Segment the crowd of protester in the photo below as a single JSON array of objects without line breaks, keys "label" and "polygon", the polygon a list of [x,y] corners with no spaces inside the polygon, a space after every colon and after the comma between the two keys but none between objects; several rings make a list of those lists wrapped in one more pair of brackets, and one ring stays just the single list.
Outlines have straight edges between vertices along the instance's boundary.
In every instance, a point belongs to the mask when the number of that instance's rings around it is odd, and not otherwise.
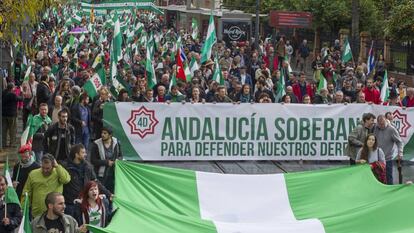
[{"label": "crowd of protester", "polygon": [[[117,65],[117,73],[125,87],[114,92],[109,79],[113,28],[109,22],[112,16],[84,16],[78,26],[73,22],[68,25],[64,16],[72,15],[79,10],[70,6],[48,11],[33,36],[31,55],[23,49],[18,50],[14,59],[13,68],[3,82],[3,147],[13,147],[18,144],[16,140],[17,116],[21,110],[24,130],[29,126],[31,137],[30,142],[19,147],[20,160],[13,169],[13,185],[22,201],[28,196],[30,200],[33,232],[46,232],[50,229],[56,229],[60,232],[74,232],[78,225],[83,233],[87,231],[84,224],[104,226],[108,223],[112,211],[110,203],[114,192],[114,161],[122,158],[120,143],[112,134],[112,129],[103,126],[103,106],[109,102],[146,102],[169,103],[177,102],[206,103],[247,103],[324,104],[366,103],[405,107],[414,107],[414,88],[406,86],[404,82],[388,75],[389,97],[387,101],[381,101],[380,94],[386,67],[380,55],[373,71],[367,75],[367,65],[361,60],[343,63],[341,59],[342,49],[339,40],[313,54],[305,38],[296,48],[285,35],[260,40],[258,48],[249,41],[227,43],[218,40],[213,49],[224,78],[224,84],[212,79],[216,67],[213,56],[204,63],[200,63],[203,41],[191,35],[191,31],[179,30],[167,27],[163,17],[142,11],[119,14],[129,27],[142,23],[143,29],[130,40],[125,30],[123,36],[124,57]],[[400,149],[401,139],[395,133],[395,129],[380,115],[375,128],[372,120],[376,116],[364,114],[363,125],[350,135],[348,152],[352,163],[381,161],[386,163],[387,176],[384,182],[391,183],[392,153],[388,143],[396,143]],[[95,60],[99,54],[103,54],[103,63],[108,83],[99,88],[97,96],[93,96],[85,91],[84,85],[96,73]],[[177,71],[176,58],[178,38],[185,56],[185,63],[195,59],[198,69],[191,70],[191,78],[185,81],[178,79],[171,83]],[[146,61],[146,42],[141,40],[151,33],[155,34],[154,58],[151,63],[155,70],[157,82],[151,89],[147,80]],[[16,208],[7,208],[8,217],[1,216],[0,232],[10,232],[17,227],[21,214]],[[67,31],[77,26],[88,28],[90,33],[76,35],[72,40]],[[7,182],[5,177],[0,177],[0,196],[4,195],[4,190]],[[327,80],[326,88],[319,85],[322,76]],[[131,44],[135,45],[133,51],[127,51]],[[64,49],[66,44],[71,44],[68,50]],[[28,65],[32,70],[26,72]]]}]

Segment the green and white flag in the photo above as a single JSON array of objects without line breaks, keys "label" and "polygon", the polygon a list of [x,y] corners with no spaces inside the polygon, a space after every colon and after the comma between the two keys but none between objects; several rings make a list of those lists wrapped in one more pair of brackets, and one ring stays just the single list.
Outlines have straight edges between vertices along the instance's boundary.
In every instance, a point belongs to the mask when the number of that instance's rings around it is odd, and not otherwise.
[{"label": "green and white flag", "polygon": [[30,210],[28,194],[26,192],[25,194],[23,210],[23,217],[22,219],[17,233],[32,233],[31,223],[30,220],[30,216],[29,214]]},{"label": "green and white flag", "polygon": [[201,58],[201,63],[203,63],[207,61],[207,60],[211,58],[212,50],[213,47],[216,42],[217,42],[216,33],[213,15],[210,15],[209,25],[208,28],[206,40],[203,45],[202,49]]},{"label": "green and white flag", "polygon": [[29,65],[25,73],[24,80],[24,81],[28,81],[29,80],[29,76],[31,72],[31,65]]},{"label": "green and white flag", "polygon": [[72,16],[71,21],[72,22],[76,24],[80,24],[82,21],[82,13],[80,12],[78,12]]},{"label": "green and white flag", "polygon": [[194,75],[194,72],[199,69],[198,63],[197,62],[194,56],[193,56],[190,63],[190,69],[191,75]]},{"label": "green and white flag", "polygon": [[114,34],[112,42],[112,50],[111,56],[113,52],[113,57],[115,60],[117,62],[121,60],[122,60],[122,35],[120,27],[120,22],[117,14],[115,12],[115,15],[113,19],[114,23]]},{"label": "green and white flag", "polygon": [[169,93],[171,93],[171,91],[172,87],[177,85],[176,73],[174,72],[173,71],[169,84]]},{"label": "green and white flag", "polygon": [[101,88],[103,84],[102,83],[100,76],[96,73],[84,84],[83,89],[85,90],[89,97],[93,99],[98,93],[99,88]]},{"label": "green and white flag", "polygon": [[[145,64],[146,71],[147,83],[147,87],[152,89],[156,84],[157,82],[154,67],[152,63],[153,58],[154,54],[153,52],[154,48],[154,40],[152,39],[150,39],[147,44],[146,49],[146,66]],[[153,38],[152,34],[151,36],[150,34],[150,38]]]},{"label": "green and white flag", "polygon": [[191,72],[189,67],[186,61],[184,61],[184,73],[186,77],[186,82],[191,82],[193,75]]},{"label": "green and white flag", "polygon": [[127,38],[126,43],[128,44],[134,41],[134,35],[135,37],[134,30],[132,30],[128,29],[126,35]]},{"label": "green and white flag", "polygon": [[322,72],[320,72],[320,78],[317,90],[317,93],[319,93],[322,88],[325,89],[327,89],[327,81]]},{"label": "green and white flag", "polygon": [[386,102],[389,98],[390,91],[389,90],[388,77],[388,73],[386,69],[385,71],[382,83],[381,92],[380,97],[382,102]]},{"label": "green and white flag", "polygon": [[102,84],[105,85],[106,81],[106,76],[105,67],[103,63],[104,56],[103,52],[101,52],[96,55],[95,59],[92,65],[92,68],[94,68],[96,73],[98,74],[101,79]]},{"label": "green and white flag", "polygon": [[108,227],[103,228],[87,226],[94,233],[112,233],[123,232],[146,233],[229,233],[241,232],[246,233],[271,233],[275,232],[290,233],[387,233],[392,232],[411,233],[414,227],[411,214],[414,201],[412,197],[413,187],[406,185],[387,186],[378,182],[374,176],[369,165],[364,165],[294,173],[248,175],[211,173],[154,166],[117,160],[115,168],[115,191],[117,195],[114,203],[119,207]]},{"label": "green and white flag", "polygon": [[199,29],[198,23],[197,19],[193,18],[192,19],[192,37],[194,40],[198,39]]},{"label": "green and white flag", "polygon": [[13,187],[12,178],[9,169],[9,163],[8,156],[5,165],[3,169],[4,171],[4,175],[6,179],[7,183],[7,187],[5,192],[5,196],[4,200],[7,204],[11,203],[18,204],[20,207],[20,202],[16,192],[14,188]]},{"label": "green and white flag", "polygon": [[134,32],[136,36],[140,35],[144,28],[144,24],[140,22],[139,22],[135,25]]},{"label": "green and white flag", "polygon": [[223,74],[220,67],[217,56],[216,56],[214,61],[215,63],[215,68],[213,74],[212,80],[216,81],[219,85],[223,85],[225,84]]},{"label": "green and white flag", "polygon": [[279,80],[277,82],[277,99],[278,101],[282,99],[282,97],[286,94],[285,87],[285,79],[284,70],[286,69],[281,69],[281,74]]},{"label": "green and white flag", "polygon": [[352,51],[347,37],[344,42],[344,48],[342,56],[342,62],[345,63],[351,60],[352,58]]}]

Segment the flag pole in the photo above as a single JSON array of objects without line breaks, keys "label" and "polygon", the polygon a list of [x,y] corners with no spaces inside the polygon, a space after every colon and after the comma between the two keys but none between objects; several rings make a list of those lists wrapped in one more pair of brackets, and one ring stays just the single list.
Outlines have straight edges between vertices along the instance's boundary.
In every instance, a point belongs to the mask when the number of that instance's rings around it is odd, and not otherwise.
[{"label": "flag pole", "polygon": [[19,175],[20,174],[21,164],[19,164],[16,176],[16,180],[14,181],[18,181]]},{"label": "flag pole", "polygon": [[399,184],[402,184],[403,177],[402,176],[402,170],[401,161],[401,157],[399,157],[397,161],[398,161],[398,168],[397,166],[399,177]]},{"label": "flag pole", "polygon": [[[3,218],[7,218],[7,202],[5,199],[4,203],[5,201],[5,212],[4,216],[6,216]],[[5,194],[7,197],[7,188]],[[5,196],[5,198],[6,198],[6,197]]]}]

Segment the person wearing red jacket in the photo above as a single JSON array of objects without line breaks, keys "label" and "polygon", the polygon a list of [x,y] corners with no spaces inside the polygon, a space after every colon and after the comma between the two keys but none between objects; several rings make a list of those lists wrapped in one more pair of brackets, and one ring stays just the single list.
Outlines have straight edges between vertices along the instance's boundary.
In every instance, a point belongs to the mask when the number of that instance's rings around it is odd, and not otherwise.
[{"label": "person wearing red jacket", "polygon": [[307,95],[311,98],[309,99],[313,99],[315,91],[311,84],[310,85],[307,81],[306,83],[306,77],[304,72],[301,72],[300,76],[299,81],[295,83],[292,85],[293,91],[293,92],[297,98],[299,103],[302,103],[304,94],[305,95]]},{"label": "person wearing red jacket", "polygon": [[381,102],[380,94],[379,90],[375,88],[373,79],[368,79],[367,82],[366,87],[362,90],[365,95],[365,99],[368,103],[370,102],[376,104],[381,104],[382,100]]},{"label": "person wearing red jacket", "polygon": [[278,56],[275,56],[274,48],[272,47],[270,47],[267,52],[266,55],[267,56],[263,56],[263,60],[266,65],[270,70],[272,72],[279,69],[278,63],[279,64]]}]

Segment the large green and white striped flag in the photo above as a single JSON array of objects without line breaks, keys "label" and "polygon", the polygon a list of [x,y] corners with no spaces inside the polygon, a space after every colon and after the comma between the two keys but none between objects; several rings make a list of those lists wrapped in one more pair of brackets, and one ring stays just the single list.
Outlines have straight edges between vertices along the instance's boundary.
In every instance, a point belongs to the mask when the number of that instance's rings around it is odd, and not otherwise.
[{"label": "large green and white striped flag", "polygon": [[388,77],[388,73],[386,69],[385,71],[382,84],[380,97],[382,102],[386,102],[389,98],[390,90],[389,91]]},{"label": "large green and white striped flag", "polygon": [[209,25],[207,33],[206,40],[203,45],[202,49],[201,58],[201,63],[203,63],[207,61],[207,60],[211,58],[212,50],[213,47],[216,42],[217,42],[216,33],[213,15],[210,15]]},{"label": "large green and white striped flag", "polygon": [[387,233],[392,232],[411,233],[414,226],[411,215],[414,204],[413,187],[404,185],[385,186],[377,181],[368,165],[339,168],[297,173],[253,175],[218,174],[161,167],[122,161],[116,161],[115,191],[116,195],[115,204],[119,207],[110,224],[105,229],[89,226],[92,233],[119,233],[123,232],[146,233],[271,233],[275,232],[292,233]]},{"label": "large green and white striped flag", "polygon": [[342,56],[342,62],[345,63],[351,60],[352,58],[352,51],[347,37],[344,42],[344,48]]},{"label": "large green and white striped flag", "polygon": [[6,188],[4,200],[7,204],[11,203],[18,204],[20,207],[20,204],[18,196],[14,188],[13,189],[13,185],[10,172],[9,169],[9,161],[8,156],[4,167],[3,169],[4,171],[4,177],[6,178],[7,184],[7,188]]},{"label": "large green and white striped flag", "polygon": [[30,211],[29,200],[27,193],[25,193],[23,212],[23,217],[20,224],[18,231],[18,233],[32,233],[30,218],[29,211]]}]

